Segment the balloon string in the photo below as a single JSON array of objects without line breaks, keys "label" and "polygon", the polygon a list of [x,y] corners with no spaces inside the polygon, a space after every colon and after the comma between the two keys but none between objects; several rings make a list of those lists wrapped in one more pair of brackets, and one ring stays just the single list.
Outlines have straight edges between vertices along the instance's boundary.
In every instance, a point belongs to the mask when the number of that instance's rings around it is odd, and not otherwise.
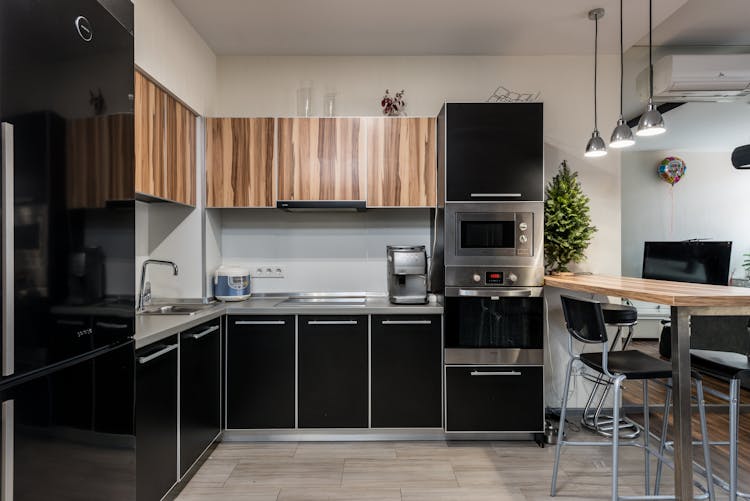
[{"label": "balloon string", "polygon": [[673,183],[670,188],[671,208],[670,220],[669,235],[672,239],[674,230],[675,208],[674,185]]}]

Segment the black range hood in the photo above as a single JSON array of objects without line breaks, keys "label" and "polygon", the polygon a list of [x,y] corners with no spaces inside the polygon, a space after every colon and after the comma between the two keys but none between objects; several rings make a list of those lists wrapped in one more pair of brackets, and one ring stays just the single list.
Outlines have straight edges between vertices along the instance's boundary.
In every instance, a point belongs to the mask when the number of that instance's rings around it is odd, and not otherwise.
[{"label": "black range hood", "polygon": [[283,209],[289,211],[366,211],[366,202],[362,200],[354,200],[352,201],[277,201],[277,208]]}]

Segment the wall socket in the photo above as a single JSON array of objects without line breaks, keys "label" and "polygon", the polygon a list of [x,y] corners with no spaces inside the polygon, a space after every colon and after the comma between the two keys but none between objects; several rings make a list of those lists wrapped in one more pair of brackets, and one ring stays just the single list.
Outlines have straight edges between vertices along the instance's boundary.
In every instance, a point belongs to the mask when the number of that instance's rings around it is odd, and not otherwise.
[{"label": "wall socket", "polygon": [[250,269],[251,271],[250,276],[253,278],[284,278],[285,273],[284,267],[277,265],[258,265]]}]

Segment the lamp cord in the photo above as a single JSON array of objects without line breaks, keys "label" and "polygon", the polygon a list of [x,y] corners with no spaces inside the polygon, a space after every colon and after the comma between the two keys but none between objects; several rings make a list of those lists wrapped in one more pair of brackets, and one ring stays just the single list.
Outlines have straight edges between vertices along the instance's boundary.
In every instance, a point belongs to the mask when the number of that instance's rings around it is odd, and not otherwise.
[{"label": "lamp cord", "polygon": [[594,117],[595,131],[598,131],[597,100],[597,84],[598,62],[598,24],[599,18],[598,14],[595,18],[595,54],[594,77]]},{"label": "lamp cord", "polygon": [[653,97],[653,75],[652,52],[652,33],[653,29],[652,24],[652,8],[653,4],[652,0],[649,0],[649,71],[650,99],[654,98]]},{"label": "lamp cord", "polygon": [[624,46],[623,41],[623,0],[620,0],[620,118],[624,117],[623,116],[623,98],[624,76],[623,49]]}]

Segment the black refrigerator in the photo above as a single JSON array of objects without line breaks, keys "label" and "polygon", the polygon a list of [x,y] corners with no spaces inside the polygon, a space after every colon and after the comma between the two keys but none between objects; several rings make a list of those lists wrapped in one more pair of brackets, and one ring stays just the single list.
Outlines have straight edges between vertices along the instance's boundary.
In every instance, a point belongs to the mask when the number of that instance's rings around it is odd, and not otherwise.
[{"label": "black refrigerator", "polygon": [[128,0],[0,0],[0,104],[2,176],[0,187],[2,202],[2,329],[0,395],[2,399],[2,448],[0,475],[0,500],[135,500],[134,376],[135,272],[134,137],[133,103],[133,3]]}]

